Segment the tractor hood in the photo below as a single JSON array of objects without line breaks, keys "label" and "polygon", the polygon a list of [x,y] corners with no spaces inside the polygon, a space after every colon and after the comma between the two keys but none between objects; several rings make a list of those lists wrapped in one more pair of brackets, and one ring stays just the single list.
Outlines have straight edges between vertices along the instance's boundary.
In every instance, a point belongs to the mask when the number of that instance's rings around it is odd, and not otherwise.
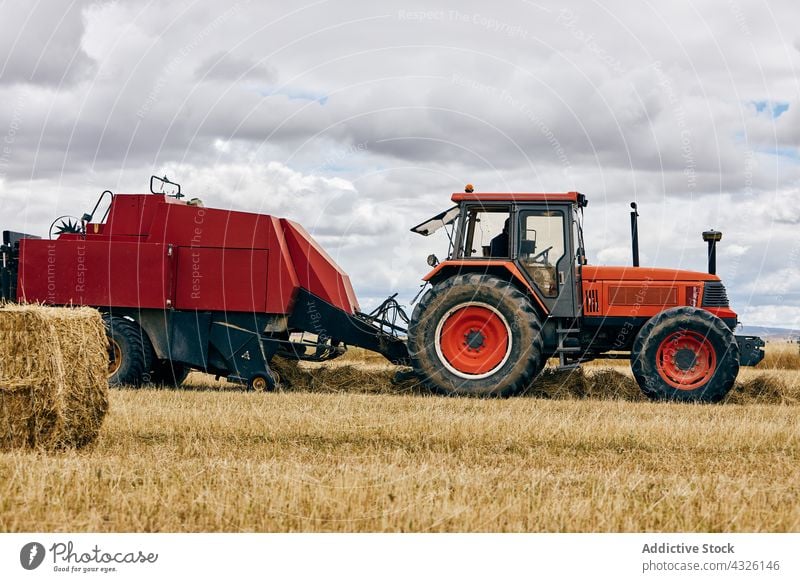
[{"label": "tractor hood", "polygon": [[582,280],[587,281],[600,281],[604,280],[627,281],[662,281],[666,282],[685,281],[720,281],[719,276],[703,272],[675,269],[624,266],[597,266],[585,265],[582,269]]},{"label": "tractor hood", "polygon": [[603,315],[609,317],[651,317],[667,308],[685,305],[699,307],[720,317],[732,328],[737,324],[737,315],[730,307],[724,286],[717,275],[704,272],[674,269],[612,266],[584,266],[582,270],[582,282],[585,299],[584,314],[589,315]]}]

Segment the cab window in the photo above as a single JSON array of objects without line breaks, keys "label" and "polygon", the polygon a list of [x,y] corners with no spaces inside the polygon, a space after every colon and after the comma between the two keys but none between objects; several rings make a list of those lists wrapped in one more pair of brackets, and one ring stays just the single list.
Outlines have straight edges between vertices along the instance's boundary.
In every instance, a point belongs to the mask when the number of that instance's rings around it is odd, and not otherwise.
[{"label": "cab window", "polygon": [[547,297],[557,297],[559,285],[557,270],[558,261],[565,256],[564,221],[564,212],[551,210],[536,210],[520,212],[519,245],[519,257],[521,263],[543,295]]}]

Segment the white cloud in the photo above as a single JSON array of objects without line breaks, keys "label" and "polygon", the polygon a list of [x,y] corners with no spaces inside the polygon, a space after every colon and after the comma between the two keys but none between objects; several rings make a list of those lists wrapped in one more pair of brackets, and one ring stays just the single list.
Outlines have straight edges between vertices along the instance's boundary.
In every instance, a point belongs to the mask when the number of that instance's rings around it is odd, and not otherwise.
[{"label": "white cloud", "polygon": [[[0,28],[0,100],[0,210],[28,229],[45,228],[54,212],[86,208],[104,187],[126,191],[142,189],[150,173],[168,174],[211,204],[293,216],[305,223],[350,273],[360,293],[373,299],[398,289],[410,297],[425,270],[425,254],[444,255],[445,241],[416,238],[406,229],[449,204],[449,194],[474,181],[480,190],[559,191],[576,189],[588,194],[587,243],[590,261],[629,263],[628,201],[640,201],[642,263],[704,270],[705,250],[698,233],[709,226],[725,231],[718,263],[735,303],[762,319],[778,313],[754,309],[775,304],[774,293],[752,284],[755,280],[785,281],[785,301],[800,291],[800,282],[784,272],[799,269],[797,193],[800,182],[800,84],[794,2],[699,4],[685,2],[643,6],[634,12],[620,0],[602,4],[566,3],[407,2],[399,9],[353,2],[326,3],[305,7],[290,2],[172,3],[155,6],[145,1],[63,4],[47,0],[38,3],[6,2]],[[756,111],[758,102],[789,104],[779,117]],[[433,11],[436,17],[409,18],[416,10]]]},{"label": "white cloud", "polygon": [[88,2],[82,1],[68,3],[52,2],[28,2],[24,0],[10,0],[2,4],[3,16],[0,20],[0,72],[0,84],[28,84],[46,87],[69,86],[88,77],[95,65],[81,46],[84,33],[83,11]]}]

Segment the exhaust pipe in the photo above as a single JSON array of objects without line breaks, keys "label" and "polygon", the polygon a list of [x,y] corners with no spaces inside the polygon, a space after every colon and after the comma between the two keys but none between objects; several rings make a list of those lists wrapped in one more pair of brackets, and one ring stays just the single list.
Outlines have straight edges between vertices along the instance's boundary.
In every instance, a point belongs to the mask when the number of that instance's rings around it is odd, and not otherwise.
[{"label": "exhaust pipe", "polygon": [[703,240],[708,243],[708,274],[716,274],[716,243],[720,241],[722,237],[722,232],[711,229],[702,233]]},{"label": "exhaust pipe", "polygon": [[632,248],[632,255],[633,267],[639,267],[639,256],[638,233],[638,211],[636,202],[631,202],[630,207],[631,205],[632,210],[630,214],[631,224]]}]

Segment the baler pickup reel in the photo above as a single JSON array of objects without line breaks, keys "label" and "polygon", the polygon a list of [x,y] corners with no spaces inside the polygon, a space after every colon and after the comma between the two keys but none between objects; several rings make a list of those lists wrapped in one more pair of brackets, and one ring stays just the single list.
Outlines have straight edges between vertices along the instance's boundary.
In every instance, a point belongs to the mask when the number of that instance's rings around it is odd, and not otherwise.
[{"label": "baler pickup reel", "polygon": [[395,297],[399,294],[395,293],[382,302],[378,307],[368,314],[360,313],[355,314],[360,318],[378,328],[379,330],[396,338],[406,337],[408,329],[409,317],[397,301]]}]

